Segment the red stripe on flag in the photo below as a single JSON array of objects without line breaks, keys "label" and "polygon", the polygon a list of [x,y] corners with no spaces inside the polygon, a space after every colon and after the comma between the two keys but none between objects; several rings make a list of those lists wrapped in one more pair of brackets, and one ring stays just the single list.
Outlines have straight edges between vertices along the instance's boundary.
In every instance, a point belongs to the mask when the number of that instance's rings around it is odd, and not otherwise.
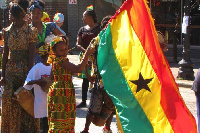
[{"label": "red stripe on flag", "polygon": [[171,72],[170,68],[162,51],[158,42],[155,27],[153,21],[153,20],[149,15],[148,10],[143,0],[126,0],[120,9],[111,19],[115,19],[120,12],[120,11],[127,10],[128,16],[133,29],[136,33],[148,57],[155,72],[156,73],[161,85],[161,99],[160,103],[175,133],[178,132],[184,133],[197,132],[196,122],[193,116],[187,108],[179,92],[178,87]]}]

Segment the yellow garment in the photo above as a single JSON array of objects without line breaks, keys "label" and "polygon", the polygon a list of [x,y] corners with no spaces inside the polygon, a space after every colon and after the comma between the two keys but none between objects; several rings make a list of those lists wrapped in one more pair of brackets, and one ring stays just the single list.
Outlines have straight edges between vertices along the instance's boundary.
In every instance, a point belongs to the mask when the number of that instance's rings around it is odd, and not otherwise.
[{"label": "yellow garment", "polygon": [[50,18],[48,14],[46,13],[48,12],[43,12],[43,17],[41,19],[42,22],[50,22]]}]

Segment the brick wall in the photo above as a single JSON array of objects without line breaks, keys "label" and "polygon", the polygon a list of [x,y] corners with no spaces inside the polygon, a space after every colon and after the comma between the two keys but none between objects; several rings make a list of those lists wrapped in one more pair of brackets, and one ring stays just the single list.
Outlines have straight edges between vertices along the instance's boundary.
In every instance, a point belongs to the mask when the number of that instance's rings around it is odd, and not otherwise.
[{"label": "brick wall", "polygon": [[97,15],[97,19],[99,23],[101,22],[102,18],[106,16],[107,15],[112,15],[114,14],[116,10],[112,6],[112,4],[102,1],[102,7],[97,1],[99,0],[80,0],[76,1],[79,3],[75,4],[69,4],[67,0],[68,8],[68,31],[70,35],[70,47],[71,47],[75,46],[76,42],[77,34],[80,27],[84,26],[83,22],[82,21],[82,17],[83,13],[86,9],[87,6],[92,5],[94,6],[94,9]]},{"label": "brick wall", "polygon": [[67,34],[68,28],[68,19],[67,14],[68,16],[67,4],[66,0],[65,1],[59,0],[55,0],[49,1],[50,0],[46,1],[45,2],[45,11],[49,14],[51,22],[52,20],[53,22],[53,16],[54,16],[56,12],[62,13],[65,17],[64,18],[64,23],[62,27],[60,28],[63,29]]},{"label": "brick wall", "polygon": [[70,35],[69,34],[70,40],[70,47],[74,47],[76,44],[76,40],[78,31],[80,27],[84,26],[84,25],[82,21],[82,17],[83,13],[86,9],[86,7],[90,5],[94,5],[94,0],[78,0],[77,3],[78,4],[69,4],[69,2],[67,2],[68,6],[68,32]]},{"label": "brick wall", "polygon": [[67,21],[68,26],[68,30],[69,36],[68,34],[70,41],[70,48],[74,47],[76,42],[76,35],[79,27],[78,23],[79,19],[78,12],[79,11],[78,8],[78,4],[73,4],[69,5],[69,3],[67,3],[68,5],[68,23]]}]

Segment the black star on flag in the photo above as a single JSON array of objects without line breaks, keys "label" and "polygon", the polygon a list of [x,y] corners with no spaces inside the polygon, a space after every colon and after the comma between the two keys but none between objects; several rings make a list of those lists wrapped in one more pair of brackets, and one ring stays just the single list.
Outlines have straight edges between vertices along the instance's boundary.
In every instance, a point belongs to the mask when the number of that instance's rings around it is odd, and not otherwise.
[{"label": "black star on flag", "polygon": [[151,91],[147,84],[154,78],[149,79],[145,79],[145,81],[141,73],[140,71],[139,78],[138,80],[129,80],[136,85],[137,85],[137,89],[136,92],[138,92],[142,89],[145,89],[149,91],[150,93]]}]

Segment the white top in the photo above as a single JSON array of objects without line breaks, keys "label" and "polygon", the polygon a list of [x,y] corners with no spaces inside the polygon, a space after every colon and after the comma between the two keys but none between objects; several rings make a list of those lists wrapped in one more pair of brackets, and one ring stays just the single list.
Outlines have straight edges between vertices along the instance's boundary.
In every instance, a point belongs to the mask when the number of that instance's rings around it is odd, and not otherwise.
[{"label": "white top", "polygon": [[199,88],[200,90],[200,69],[199,69],[196,75],[192,86],[192,91],[193,89],[196,93]]},{"label": "white top", "polygon": [[34,114],[35,118],[40,118],[47,117],[47,93],[43,91],[39,85],[35,84],[31,85],[27,85],[28,82],[32,80],[36,80],[41,79],[41,75],[50,75],[51,70],[52,66],[50,65],[51,66],[46,66],[42,63],[37,63],[29,72],[26,79],[24,86],[25,89],[30,90],[34,87],[34,96],[35,94],[34,103]]}]

